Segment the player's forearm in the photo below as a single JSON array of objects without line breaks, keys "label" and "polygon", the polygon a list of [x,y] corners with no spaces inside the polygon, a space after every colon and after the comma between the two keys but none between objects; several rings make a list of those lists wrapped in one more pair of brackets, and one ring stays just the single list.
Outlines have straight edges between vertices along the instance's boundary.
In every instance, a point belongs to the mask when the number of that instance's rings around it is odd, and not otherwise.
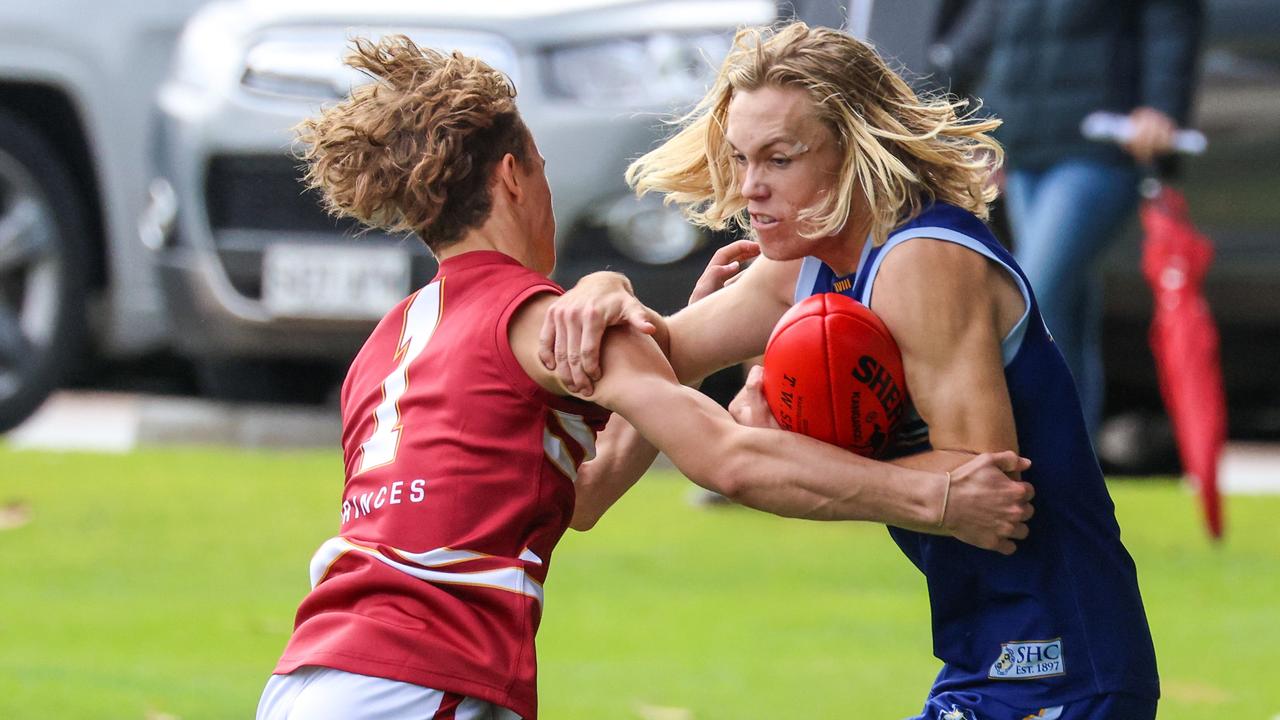
[{"label": "player's forearm", "polygon": [[649,468],[657,454],[657,449],[621,416],[614,415],[597,440],[597,454],[594,459],[582,465],[575,485],[576,501],[571,527],[580,531],[590,530],[607,510],[630,489]]},{"label": "player's forearm", "polygon": [[944,472],[953,470],[974,458],[976,454],[962,451],[942,450],[935,449],[893,459],[887,462],[900,467],[933,472]]},{"label": "player's forearm", "polygon": [[653,324],[655,331],[651,337],[655,340],[665,357],[670,358],[671,352],[671,346],[670,331],[667,322],[667,318],[651,308],[645,306],[647,319]]},{"label": "player's forearm", "polygon": [[726,411],[701,393],[676,384],[671,369],[662,359],[651,339],[630,332],[614,331],[604,344],[605,373],[592,399],[624,416],[645,438],[662,451],[695,483],[723,494],[743,504],[780,515],[823,520],[868,520],[915,528],[936,521],[946,483],[945,475],[879,463],[797,433],[740,426]]},{"label": "player's forearm", "polygon": [[[702,307],[689,307],[666,319],[664,330],[668,333],[668,344],[665,350],[672,369],[681,383],[694,388],[713,373],[743,361],[763,351],[764,339],[759,340],[759,348],[739,337],[735,337],[732,342],[718,341],[709,338],[699,318],[693,314],[701,311]],[[704,305],[711,303],[714,298],[702,301]]]},{"label": "player's forearm", "polygon": [[739,503],[778,514],[816,520],[858,520],[914,528],[927,526],[936,522],[946,474],[874,461],[801,435],[780,430],[742,428],[749,431],[740,438],[741,448],[730,471],[735,475],[725,493]]},{"label": "player's forearm", "polygon": [[821,520],[864,520],[916,528],[936,521],[946,475],[876,462],[796,433],[740,426],[718,405],[695,392],[670,386],[654,387],[648,394],[653,402],[632,409],[629,419],[695,483],[725,495],[743,505],[784,516]]}]

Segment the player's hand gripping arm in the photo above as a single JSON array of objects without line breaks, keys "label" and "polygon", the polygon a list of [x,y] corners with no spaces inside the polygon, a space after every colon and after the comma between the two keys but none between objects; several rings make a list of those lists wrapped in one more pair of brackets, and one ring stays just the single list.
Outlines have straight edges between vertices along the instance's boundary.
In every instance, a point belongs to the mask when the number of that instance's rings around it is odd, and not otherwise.
[{"label": "player's hand gripping arm", "polygon": [[[576,502],[571,527],[580,531],[590,530],[608,509],[621,498],[648,469],[657,455],[657,449],[620,415],[615,414],[597,440],[597,456],[581,467],[576,485]],[[688,302],[692,305],[739,279],[745,263],[759,254],[759,246],[751,241],[741,240],[723,246],[715,252],[696,284]],[[555,357],[549,344],[543,343],[549,333],[566,324],[566,318],[552,319],[557,303],[553,303],[540,335],[540,353]],[[606,289],[611,285],[620,291],[630,292],[630,284],[623,285],[619,276],[604,275],[601,279]],[[659,331],[655,335],[669,356],[669,344],[660,341],[666,337],[665,321],[659,318],[654,322]],[[598,358],[586,358],[596,372],[582,372],[592,384],[599,378]],[[592,313],[588,310],[585,315],[599,314],[596,327],[603,327],[607,304]],[[622,307],[636,301],[618,296],[612,301],[614,307]],[[598,340],[588,342],[589,346],[599,347]],[[578,304],[579,310],[585,310],[584,305]],[[580,311],[579,323],[584,316]]]},{"label": "player's hand gripping arm", "polygon": [[604,332],[610,326],[626,324],[643,333],[653,335],[665,352],[668,346],[665,323],[661,316],[640,302],[635,296],[629,279],[619,273],[604,271],[590,274],[580,280],[575,287],[551,302],[541,324],[538,340],[538,357],[545,368],[558,374],[561,384],[571,392],[590,395],[594,380],[600,377],[599,346]]},{"label": "player's hand gripping arm", "polygon": [[790,305],[790,288],[794,286],[799,262],[777,263],[761,257],[739,275],[735,275],[743,262],[756,254],[742,246],[755,244],[740,240],[719,250],[700,279],[689,306],[665,321],[643,305],[634,295],[629,281],[619,273],[603,272],[590,274],[550,305],[540,328],[538,354],[544,366],[556,374],[566,389],[588,396],[601,373],[599,361],[600,339],[607,327],[627,323],[647,333],[645,323],[655,328],[654,334],[683,382],[695,383],[719,369],[761,353],[771,328]]}]

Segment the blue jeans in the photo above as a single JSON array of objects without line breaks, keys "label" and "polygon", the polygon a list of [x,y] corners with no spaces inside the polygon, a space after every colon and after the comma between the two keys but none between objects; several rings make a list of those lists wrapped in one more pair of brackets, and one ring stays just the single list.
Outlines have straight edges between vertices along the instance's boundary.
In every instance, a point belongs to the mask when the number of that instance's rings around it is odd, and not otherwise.
[{"label": "blue jeans", "polygon": [[1090,434],[1095,435],[1103,414],[1104,384],[1100,345],[1102,304],[1102,285],[1096,262],[1136,208],[1139,175],[1134,167],[1087,160],[1068,160],[1040,170],[1011,170],[1007,175],[1005,196],[1016,259],[1030,281],[1043,318],[1073,374]]}]

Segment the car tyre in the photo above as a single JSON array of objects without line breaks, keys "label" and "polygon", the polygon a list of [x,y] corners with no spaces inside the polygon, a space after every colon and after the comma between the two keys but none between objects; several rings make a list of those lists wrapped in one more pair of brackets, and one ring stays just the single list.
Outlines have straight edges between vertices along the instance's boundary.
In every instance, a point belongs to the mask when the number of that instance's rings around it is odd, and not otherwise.
[{"label": "car tyre", "polygon": [[0,433],[13,428],[27,418],[66,377],[82,356],[87,329],[86,311],[89,253],[83,200],[76,192],[73,176],[53,144],[30,122],[0,108]]}]

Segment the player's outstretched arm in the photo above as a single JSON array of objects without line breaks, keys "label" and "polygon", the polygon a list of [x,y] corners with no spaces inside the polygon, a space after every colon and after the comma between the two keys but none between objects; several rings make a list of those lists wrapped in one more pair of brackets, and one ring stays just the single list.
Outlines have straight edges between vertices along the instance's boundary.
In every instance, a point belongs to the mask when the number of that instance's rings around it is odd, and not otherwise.
[{"label": "player's outstretched arm", "polygon": [[[919,470],[949,473],[950,483],[940,524],[929,527],[909,528],[927,533],[949,535],[971,545],[1008,554],[1015,550],[1014,540],[1024,539],[1028,533],[1027,523],[1034,511],[1031,502],[1035,491],[1029,483],[1012,479],[1009,475],[1028,469],[1031,463],[1011,452],[978,455],[954,451],[936,450],[894,460],[892,464]],[[776,427],[763,393],[761,368],[757,365],[749,374],[743,388],[730,405],[730,413],[739,424],[757,427]]]},{"label": "player's outstretched arm", "polygon": [[[826,520],[872,520],[910,527],[930,527],[940,519],[947,476],[873,462],[802,435],[738,426],[723,408],[697,391],[679,384],[668,362],[652,338],[628,328],[616,328],[606,333],[601,355],[603,374],[591,399],[620,414],[655,446],[664,451],[687,477],[742,504],[781,515]],[[514,354],[529,376],[549,391],[566,393],[558,377],[543,365],[538,356],[537,336],[552,295],[542,295],[528,300],[512,319],[509,337]]]},{"label": "player's outstretched arm", "polygon": [[[945,518],[948,489],[947,473],[930,472],[873,461],[802,435],[785,431],[741,426],[716,404],[701,394],[679,385],[654,344],[640,335],[621,330],[610,333],[603,347],[604,375],[597,385],[596,400],[626,417],[635,427],[666,453],[691,480],[745,505],[780,515],[820,520],[869,520],[919,530],[933,529]],[[1027,466],[1014,452],[984,455],[952,471],[952,483],[968,483],[973,479],[998,482],[983,504],[1011,527],[1025,510],[1022,486],[1003,475]],[[998,522],[976,545],[1009,553],[1015,550],[1007,532],[1002,535]]]},{"label": "player's outstretched arm", "polygon": [[[592,399],[617,412],[666,453],[689,479],[745,505],[780,515],[825,520],[868,520],[921,531],[932,530],[947,517],[950,489],[960,483],[984,490],[974,504],[987,514],[985,520],[966,530],[970,544],[1007,553],[1015,550],[1008,533],[1000,530],[1017,524],[1027,511],[1025,484],[1012,481],[1004,474],[1026,468],[1027,463],[1012,452],[983,455],[952,472],[950,486],[945,474],[879,463],[798,434],[739,426],[722,408],[698,392],[678,384],[675,375],[653,340],[639,333],[615,329],[604,346],[602,366],[606,371]],[[552,296],[530,299],[513,320],[510,335],[513,351],[528,374],[550,391],[565,392],[557,376],[543,365],[537,356],[537,337]],[[591,511],[596,516],[635,482],[634,478],[594,497],[608,499]],[[952,510],[951,522],[970,515]],[[588,526],[595,518],[579,518],[579,526]]]}]

